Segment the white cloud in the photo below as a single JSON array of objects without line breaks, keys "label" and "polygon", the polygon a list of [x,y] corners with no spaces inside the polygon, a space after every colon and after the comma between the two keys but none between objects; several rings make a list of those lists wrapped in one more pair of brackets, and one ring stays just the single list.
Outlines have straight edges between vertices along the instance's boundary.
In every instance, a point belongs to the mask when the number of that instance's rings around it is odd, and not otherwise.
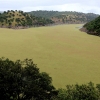
[{"label": "white cloud", "polygon": [[[100,8],[98,7],[93,6],[91,9],[91,6],[83,6],[78,3],[73,3],[75,4],[67,4],[61,5],[47,6],[41,6],[31,7],[27,7],[21,8],[22,10],[27,11],[40,10],[48,10],[61,11],[75,11],[87,13],[95,13],[100,14]],[[51,10],[51,8],[52,8],[52,9]]]},{"label": "white cloud", "polygon": [[0,11],[9,10],[21,10],[26,11],[41,10],[49,10],[64,11],[75,11],[84,12],[86,13],[91,12],[100,14],[100,9],[99,11],[100,7],[100,0],[89,0],[91,1],[87,0],[0,0]]}]

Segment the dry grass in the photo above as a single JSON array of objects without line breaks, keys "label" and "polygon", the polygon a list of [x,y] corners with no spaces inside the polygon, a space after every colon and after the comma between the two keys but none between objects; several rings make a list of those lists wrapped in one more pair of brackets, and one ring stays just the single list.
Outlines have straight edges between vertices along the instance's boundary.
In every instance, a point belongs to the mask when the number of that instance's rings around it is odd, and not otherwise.
[{"label": "dry grass", "polygon": [[67,84],[72,84],[79,83],[79,84],[83,83],[87,83],[91,81],[95,83],[100,83],[100,37],[89,35],[83,32],[80,32],[77,27],[82,26],[80,25],[58,25],[60,26],[43,27],[33,28],[20,30],[4,29],[0,29],[0,57],[3,57],[1,56],[14,60],[20,59],[22,60],[26,58],[30,58],[33,59],[34,63],[36,63],[38,67],[39,67],[41,71],[46,71],[53,79],[53,83],[57,88],[62,87],[64,88]]}]

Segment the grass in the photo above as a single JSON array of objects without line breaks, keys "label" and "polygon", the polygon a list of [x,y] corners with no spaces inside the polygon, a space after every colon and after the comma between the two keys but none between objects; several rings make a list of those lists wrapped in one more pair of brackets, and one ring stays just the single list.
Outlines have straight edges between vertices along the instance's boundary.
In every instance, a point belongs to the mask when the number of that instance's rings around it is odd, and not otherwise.
[{"label": "grass", "polygon": [[5,57],[10,59],[13,60],[21,59],[22,60],[26,58],[30,58],[33,59],[34,63],[40,68],[40,71],[44,71],[46,72],[52,77],[54,86],[57,88],[66,88],[64,87],[68,84],[73,84],[77,83],[81,84],[83,83],[87,83],[91,81],[95,83],[95,84],[100,83],[100,37],[89,35],[83,32],[80,32],[77,27],[79,27],[82,25],[78,25],[74,24],[76,25],[63,25],[47,27],[42,27],[26,29],[19,30],[5,29],[1,28],[0,31],[0,57]]}]

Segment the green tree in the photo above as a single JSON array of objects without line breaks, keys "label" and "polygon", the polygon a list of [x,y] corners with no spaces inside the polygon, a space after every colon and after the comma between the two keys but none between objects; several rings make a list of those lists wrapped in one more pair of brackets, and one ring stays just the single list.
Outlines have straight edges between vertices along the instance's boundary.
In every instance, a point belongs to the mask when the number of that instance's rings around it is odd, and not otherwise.
[{"label": "green tree", "polygon": [[[99,94],[100,96],[100,94],[98,90],[91,81],[90,83],[86,84],[78,85],[79,84],[73,85],[69,85],[65,86],[68,88],[66,89],[59,89],[58,100],[99,100],[100,98]],[[100,85],[98,85],[98,89],[100,86]]]},{"label": "green tree", "polygon": [[50,100],[51,97],[55,95],[54,93],[55,89],[51,82],[52,80],[52,79],[48,74],[43,72],[41,73],[39,72],[39,68],[37,68],[37,65],[33,63],[34,62],[30,59],[26,59],[23,61],[18,60],[14,62],[8,59],[6,59],[0,58],[0,98],[3,98],[0,100],[29,100],[33,98],[35,100]]},{"label": "green tree", "polygon": [[86,28],[88,34],[100,36],[100,16],[95,19],[85,24],[83,27]]}]

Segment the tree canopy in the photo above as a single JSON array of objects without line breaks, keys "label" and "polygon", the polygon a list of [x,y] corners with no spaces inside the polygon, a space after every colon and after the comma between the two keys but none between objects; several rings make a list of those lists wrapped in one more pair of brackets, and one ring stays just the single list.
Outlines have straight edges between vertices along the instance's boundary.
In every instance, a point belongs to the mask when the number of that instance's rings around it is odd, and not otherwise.
[{"label": "tree canopy", "polygon": [[23,61],[18,60],[14,62],[14,61],[8,59],[0,58],[0,98],[2,98],[2,100],[50,100],[50,99],[54,94],[55,96],[55,89],[53,85],[52,84],[52,79],[48,74],[44,72],[40,72],[39,69],[36,64],[35,65],[31,59],[26,59]]},{"label": "tree canopy", "polygon": [[100,16],[95,19],[85,24],[83,27],[86,28],[88,34],[100,36]]}]

